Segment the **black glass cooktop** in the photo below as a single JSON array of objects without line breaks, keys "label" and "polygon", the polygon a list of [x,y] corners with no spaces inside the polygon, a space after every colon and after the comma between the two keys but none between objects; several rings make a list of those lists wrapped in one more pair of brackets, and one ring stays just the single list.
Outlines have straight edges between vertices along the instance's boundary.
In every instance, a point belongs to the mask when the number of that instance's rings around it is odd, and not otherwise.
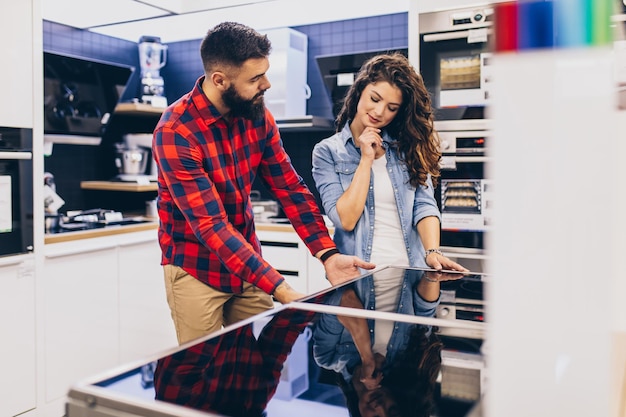
[{"label": "black glass cooktop", "polygon": [[470,328],[479,324],[450,320],[438,320],[434,314],[441,300],[436,294],[441,284],[486,282],[486,276],[478,274],[443,273],[427,270],[396,267],[385,267],[351,282],[313,295],[302,301],[279,307],[213,334],[112,373],[95,377],[77,384],[68,394],[67,417],[112,415],[199,416],[203,415],[240,416],[358,416],[373,415],[441,417],[478,416],[487,372],[483,358],[483,338],[451,336],[439,330],[443,327]]}]

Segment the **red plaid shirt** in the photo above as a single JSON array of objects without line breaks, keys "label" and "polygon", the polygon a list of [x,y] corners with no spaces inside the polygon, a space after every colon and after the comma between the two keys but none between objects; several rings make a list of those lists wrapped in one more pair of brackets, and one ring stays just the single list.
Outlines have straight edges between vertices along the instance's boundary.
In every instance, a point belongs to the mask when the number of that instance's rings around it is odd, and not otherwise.
[{"label": "red plaid shirt", "polygon": [[260,416],[277,389],[283,365],[298,337],[315,317],[316,313],[304,310],[288,309],[277,313],[260,333],[258,339],[254,338],[253,325],[249,324],[235,329],[220,336],[214,337],[161,359],[157,363],[154,375],[155,395],[156,399],[201,410],[217,412],[222,415],[237,416]]},{"label": "red plaid shirt", "polygon": [[244,280],[271,294],[284,278],[261,257],[261,246],[255,231],[254,216],[249,192],[257,175],[278,201],[297,232],[312,254],[326,248],[335,247],[326,227],[314,197],[302,179],[294,169],[284,148],[273,116],[267,110],[264,120],[254,122],[243,118],[224,119],[201,90],[202,76],[196,83],[194,89],[166,109],[154,132],[153,151],[158,165],[158,211],[160,220],[159,240],[162,251],[162,264],[177,265],[196,278],[221,291],[235,293],[242,292]]}]

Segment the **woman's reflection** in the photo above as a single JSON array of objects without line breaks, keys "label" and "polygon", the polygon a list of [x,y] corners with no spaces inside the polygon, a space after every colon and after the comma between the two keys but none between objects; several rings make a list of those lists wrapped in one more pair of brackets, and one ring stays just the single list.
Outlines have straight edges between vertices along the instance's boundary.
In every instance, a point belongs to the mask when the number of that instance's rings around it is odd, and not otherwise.
[{"label": "woman's reflection", "polygon": [[316,314],[308,311],[292,310],[285,310],[276,314],[262,329],[256,338],[252,324],[240,327],[158,360],[154,376],[155,399],[198,409],[235,417],[240,416],[263,416],[265,408],[276,391],[284,363],[298,337]]},{"label": "woman's reflection", "polygon": [[[345,315],[341,316],[323,314],[315,324],[313,332],[313,354],[317,365],[339,374],[338,382],[344,393],[352,416],[429,416],[434,407],[434,394],[441,363],[442,343],[430,326],[384,320],[367,319]],[[415,270],[389,267],[377,272],[356,282],[351,286],[340,289],[328,299],[326,303],[347,307],[433,317],[440,296],[440,281],[462,278],[463,274]]]}]

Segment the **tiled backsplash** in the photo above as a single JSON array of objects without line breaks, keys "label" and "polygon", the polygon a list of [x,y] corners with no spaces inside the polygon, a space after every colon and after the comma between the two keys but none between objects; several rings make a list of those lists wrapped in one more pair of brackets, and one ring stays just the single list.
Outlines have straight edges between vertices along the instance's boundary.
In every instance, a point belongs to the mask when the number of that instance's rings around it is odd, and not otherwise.
[{"label": "tiled backsplash", "polygon": [[[308,59],[307,82],[313,92],[307,103],[307,114],[328,118],[332,117],[331,101],[325,89],[315,58],[321,55],[344,54],[374,50],[402,48],[408,46],[408,13],[381,16],[293,27],[308,36]],[[110,37],[50,22],[43,21],[43,46],[45,51],[101,61],[130,65],[138,69],[138,48],[137,43]],[[97,167],[108,162],[94,159],[105,153],[88,146],[58,146],[46,160],[46,169],[54,172],[58,191],[67,202],[62,210],[80,208],[91,208],[89,198],[77,185],[77,178],[92,179],[107,179],[98,177]],[[168,44],[168,62],[161,72],[166,84],[165,88],[168,102],[172,102],[192,88],[195,81],[203,72],[199,53],[200,39]],[[292,146],[286,141],[300,139],[303,135],[284,135],[286,147],[296,168],[302,172],[309,186],[314,188],[310,178],[310,150],[320,135],[306,135],[306,152],[300,152],[301,146]],[[129,100],[137,96],[139,85],[139,71],[136,69],[121,100]],[[80,165],[69,161],[89,160],[94,162]]]}]

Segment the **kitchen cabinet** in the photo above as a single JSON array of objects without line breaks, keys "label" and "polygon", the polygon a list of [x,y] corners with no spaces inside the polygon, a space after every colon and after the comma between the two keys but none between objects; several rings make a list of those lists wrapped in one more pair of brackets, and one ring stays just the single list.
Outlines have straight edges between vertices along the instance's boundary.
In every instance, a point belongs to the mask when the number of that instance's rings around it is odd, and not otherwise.
[{"label": "kitchen cabinet", "polygon": [[128,240],[120,244],[118,260],[119,265],[120,339],[120,357],[122,364],[145,357],[146,354],[174,347],[178,345],[174,328],[166,298],[162,266],[160,265],[161,253],[157,238],[157,229],[148,232],[136,233]]},{"label": "kitchen cabinet", "polygon": [[263,258],[282,274],[291,287],[295,290],[305,294],[311,294],[331,286],[325,277],[325,271],[321,262],[313,256],[292,227],[284,225],[276,226],[257,225],[257,234],[261,242]]},{"label": "kitchen cabinet", "polygon": [[136,232],[46,244],[42,282],[44,287],[44,341],[45,399],[51,415],[62,415],[61,405],[70,386],[93,372],[99,372],[178,345],[165,296],[156,228]]},{"label": "kitchen cabinet", "polygon": [[307,264],[310,253],[295,231],[256,231],[261,242],[263,258],[282,274],[289,285],[295,290],[302,293],[308,293],[307,274]]},{"label": "kitchen cabinet", "polygon": [[0,91],[2,91],[2,99],[0,103],[0,125],[4,126],[33,128],[34,88],[34,73],[35,69],[33,48],[40,42],[34,42],[33,5],[33,1],[17,1],[3,4],[0,16],[0,38],[7,40],[2,50],[3,62],[0,80]]},{"label": "kitchen cabinet", "polygon": [[45,397],[47,403],[64,397],[70,385],[94,372],[117,366],[118,362],[119,331],[117,257],[117,247],[112,239],[104,238],[104,241],[93,239],[50,245],[46,245],[42,282],[44,289],[44,339]]},{"label": "kitchen cabinet", "polygon": [[36,407],[36,345],[34,260],[32,255],[26,255],[7,258],[0,260],[0,282],[2,286],[0,293],[0,332],[3,336],[2,356],[3,360],[2,378],[0,378],[0,416],[13,416],[23,413]]}]

